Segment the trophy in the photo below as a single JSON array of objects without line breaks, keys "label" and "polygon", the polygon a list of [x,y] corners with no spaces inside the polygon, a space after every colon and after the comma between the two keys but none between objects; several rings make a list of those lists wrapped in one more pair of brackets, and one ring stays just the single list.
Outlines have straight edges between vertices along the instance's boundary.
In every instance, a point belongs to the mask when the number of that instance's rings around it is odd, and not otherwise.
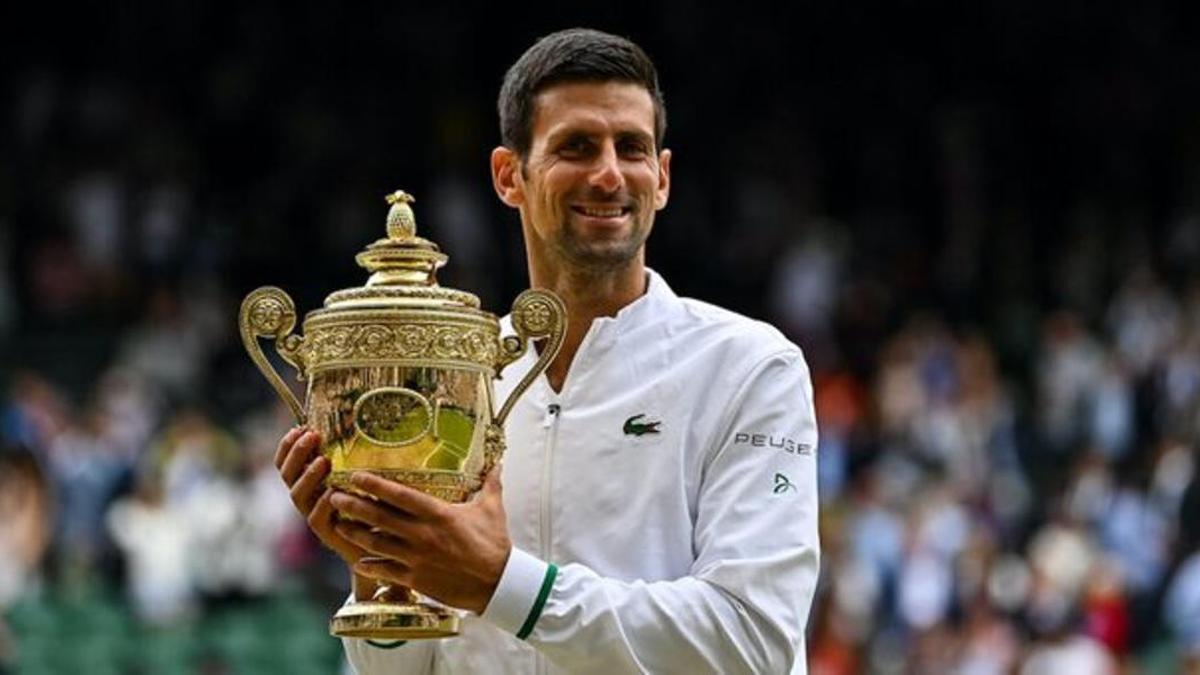
[{"label": "trophy", "polygon": [[[476,295],[437,285],[436,272],[448,259],[435,244],[417,235],[411,196],[401,191],[388,195],[387,237],[372,243],[355,258],[371,274],[365,286],[337,291],[327,296],[323,308],[306,314],[302,336],[291,334],[297,319],[294,303],[283,290],[262,286],[244,298],[239,317],[241,337],[251,359],[299,420],[321,434],[321,453],[332,462],[327,484],[352,492],[349,479],[353,471],[366,470],[453,503],[467,501],[482,485],[483,478],[500,459],[504,449],[503,423],[513,404],[558,354],[566,328],[564,305],[556,295],[542,290],[526,290],[516,298],[511,313],[514,335],[501,338],[498,317],[480,309]],[[408,589],[393,585],[381,587],[372,600],[345,605],[331,620],[330,631],[336,636],[403,640],[448,637],[459,633],[459,614]],[[492,380],[526,351],[529,339],[545,338],[539,359],[497,411]],[[265,357],[257,338],[273,338],[277,352],[307,384],[306,402],[303,406]]]}]

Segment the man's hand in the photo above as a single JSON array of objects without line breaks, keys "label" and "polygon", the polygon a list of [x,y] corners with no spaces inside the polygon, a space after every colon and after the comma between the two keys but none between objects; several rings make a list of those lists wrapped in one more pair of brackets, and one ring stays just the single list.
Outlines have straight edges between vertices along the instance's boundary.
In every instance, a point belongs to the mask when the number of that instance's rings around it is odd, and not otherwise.
[{"label": "man's hand", "polygon": [[339,491],[334,493],[331,500],[333,507],[352,520],[340,519],[333,528],[341,537],[372,554],[353,566],[356,573],[409,587],[448,605],[482,613],[491,599],[506,564],[511,547],[497,466],[487,477],[483,487],[474,500],[460,504],[449,503],[403,485],[366,472],[357,472],[351,479],[355,487],[375,497],[377,501]]},{"label": "man's hand", "polygon": [[[320,435],[304,427],[296,427],[288,432],[280,441],[274,460],[284,482],[289,488],[292,502],[307,522],[309,527],[322,543],[332,550],[352,568],[368,552],[341,536],[335,529],[336,513],[331,501],[334,491],[330,488],[323,488],[323,482],[330,470],[329,460],[317,452],[320,446]],[[356,596],[362,599],[374,591],[374,584],[362,584],[355,578]]]}]

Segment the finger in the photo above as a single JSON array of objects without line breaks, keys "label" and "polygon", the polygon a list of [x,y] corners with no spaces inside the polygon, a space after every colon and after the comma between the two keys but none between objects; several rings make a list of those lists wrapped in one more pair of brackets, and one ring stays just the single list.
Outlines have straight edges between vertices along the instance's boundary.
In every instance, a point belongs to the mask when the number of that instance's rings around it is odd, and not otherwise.
[{"label": "finger", "polygon": [[364,471],[359,471],[352,474],[351,483],[356,487],[375,496],[384,502],[402,511],[421,518],[441,517],[448,505],[441,500],[401,484]]},{"label": "finger", "polygon": [[411,552],[410,548],[397,538],[390,536],[382,530],[358,523],[347,521],[341,521],[335,524],[334,528],[339,536],[372,554],[403,562],[407,559]]},{"label": "finger", "polygon": [[406,587],[411,585],[411,570],[405,565],[397,561],[368,557],[361,560],[352,567],[354,571],[363,576],[374,579],[398,584]]},{"label": "finger", "polygon": [[308,515],[308,523],[315,529],[323,528],[327,524],[331,530],[336,513],[336,510],[332,504],[331,498],[334,493],[333,488],[327,488],[324,492],[317,500],[313,508]]},{"label": "finger", "polygon": [[343,517],[374,527],[382,529],[395,536],[406,538],[410,535],[414,523],[411,517],[399,512],[385,504],[376,503],[364,498],[337,491],[329,498],[332,505]]},{"label": "finger", "polygon": [[281,468],[289,450],[295,442],[305,430],[305,427],[297,426],[289,430],[281,439],[274,455],[274,464],[277,469]]},{"label": "finger", "polygon": [[366,552],[356,545],[342,537],[334,528],[336,512],[330,500],[334,490],[328,488],[317,501],[308,518],[308,524],[312,530],[322,542],[350,564],[361,558]]},{"label": "finger", "polygon": [[322,481],[328,473],[329,465],[329,460],[323,456],[319,456],[310,463],[301,476],[293,485],[290,491],[290,495],[293,503],[302,514],[307,515],[312,511],[319,496]]},{"label": "finger", "polygon": [[501,465],[496,465],[486,476],[482,492],[487,495],[497,498],[503,497],[502,496]]},{"label": "finger", "polygon": [[303,434],[293,446],[286,457],[280,470],[281,475],[286,485],[292,486],[299,477],[307,464],[308,460],[319,446],[319,437],[317,433],[310,430]]}]

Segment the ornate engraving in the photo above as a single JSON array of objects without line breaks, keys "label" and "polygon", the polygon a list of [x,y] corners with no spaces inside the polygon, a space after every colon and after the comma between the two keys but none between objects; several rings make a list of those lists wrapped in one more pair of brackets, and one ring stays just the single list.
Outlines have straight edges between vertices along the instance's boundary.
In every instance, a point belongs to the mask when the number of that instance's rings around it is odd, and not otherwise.
[{"label": "ornate engraving", "polygon": [[[412,470],[371,469],[371,473],[405,485],[450,502],[459,503],[466,501],[470,495],[479,490],[483,481],[477,476],[466,475],[461,473]],[[333,471],[327,479],[329,486],[349,491],[358,492],[349,479],[355,471]]]},{"label": "ornate engraving", "polygon": [[556,357],[562,345],[566,330],[566,309],[562,301],[554,294],[543,290],[531,289],[521,293],[513,303],[512,321],[516,336],[507,336],[502,341],[496,370],[501,370],[526,352],[529,339],[546,338],[546,343],[535,365],[515,387],[495,417],[496,424],[502,426],[514,403],[532,383],[534,379],[542,374]]},{"label": "ornate engraving", "polygon": [[396,447],[410,444],[420,439],[431,431],[434,421],[433,408],[427,399],[418,392],[402,387],[386,387],[369,391],[357,400],[353,408],[354,426],[357,432],[377,444],[386,447]]},{"label": "ornate engraving", "polygon": [[392,207],[389,211],[386,223],[389,238],[402,240],[414,238],[416,230],[415,216],[409,204],[415,202],[415,198],[402,190],[398,190],[385,197],[385,201]]},{"label": "ornate engraving", "polygon": [[281,290],[273,287],[263,287],[248,295],[243,304],[243,314],[246,318],[246,325],[256,337],[279,337],[283,334],[290,332],[295,325],[296,315],[294,305],[289,297]]},{"label": "ornate engraving", "polygon": [[557,297],[543,291],[531,290],[521,293],[514,303],[513,312],[514,328],[518,334],[528,338],[538,338],[547,336],[559,325],[558,320],[565,316],[565,310]]},{"label": "ornate engraving", "polygon": [[484,451],[484,465],[481,474],[485,476],[498,464],[503,455],[506,448],[506,443],[502,427],[495,424],[489,424],[485,432]]},{"label": "ornate engraving", "polygon": [[355,303],[376,302],[382,299],[430,300],[443,302],[450,306],[460,306],[476,309],[481,305],[478,297],[468,292],[438,286],[432,287],[375,287],[346,289],[333,292],[325,300],[326,305],[331,306],[341,303]]},{"label": "ornate engraving", "polygon": [[309,359],[312,368],[328,366],[333,362],[352,360],[376,360],[397,359],[455,361],[464,361],[491,369],[495,363],[499,348],[494,333],[480,327],[440,324],[409,324],[399,325],[371,324],[345,325],[309,329],[310,350]]},{"label": "ornate engraving", "polygon": [[551,325],[554,314],[549,302],[541,298],[537,298],[527,303],[521,310],[521,315],[520,319],[531,333],[544,333]]},{"label": "ornate engraving", "polygon": [[302,380],[306,371],[306,363],[303,357],[304,339],[290,333],[296,324],[296,313],[294,303],[284,291],[275,287],[262,287],[252,292],[244,299],[239,314],[239,325],[243,344],[256,366],[292,411],[298,422],[303,423],[306,419],[304,408],[266,358],[258,344],[258,337],[275,338],[277,350],[284,359],[296,368]]},{"label": "ornate engraving", "polygon": [[273,297],[263,297],[253,304],[250,313],[251,324],[257,332],[264,334],[274,334],[283,326],[286,309],[280,301]]}]

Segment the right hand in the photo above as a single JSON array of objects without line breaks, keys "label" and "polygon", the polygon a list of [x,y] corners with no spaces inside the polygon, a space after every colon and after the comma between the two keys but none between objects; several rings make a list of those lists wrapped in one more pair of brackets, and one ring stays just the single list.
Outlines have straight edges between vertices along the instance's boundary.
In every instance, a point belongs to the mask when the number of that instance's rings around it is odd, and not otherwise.
[{"label": "right hand", "polygon": [[273,461],[285,484],[289,487],[291,500],[317,538],[340,557],[352,568],[363,556],[368,555],[367,551],[339,535],[334,527],[337,516],[331,502],[332,488],[324,488],[324,480],[330,470],[330,461],[318,452],[320,445],[320,435],[306,427],[300,426],[290,430],[281,440]]}]

